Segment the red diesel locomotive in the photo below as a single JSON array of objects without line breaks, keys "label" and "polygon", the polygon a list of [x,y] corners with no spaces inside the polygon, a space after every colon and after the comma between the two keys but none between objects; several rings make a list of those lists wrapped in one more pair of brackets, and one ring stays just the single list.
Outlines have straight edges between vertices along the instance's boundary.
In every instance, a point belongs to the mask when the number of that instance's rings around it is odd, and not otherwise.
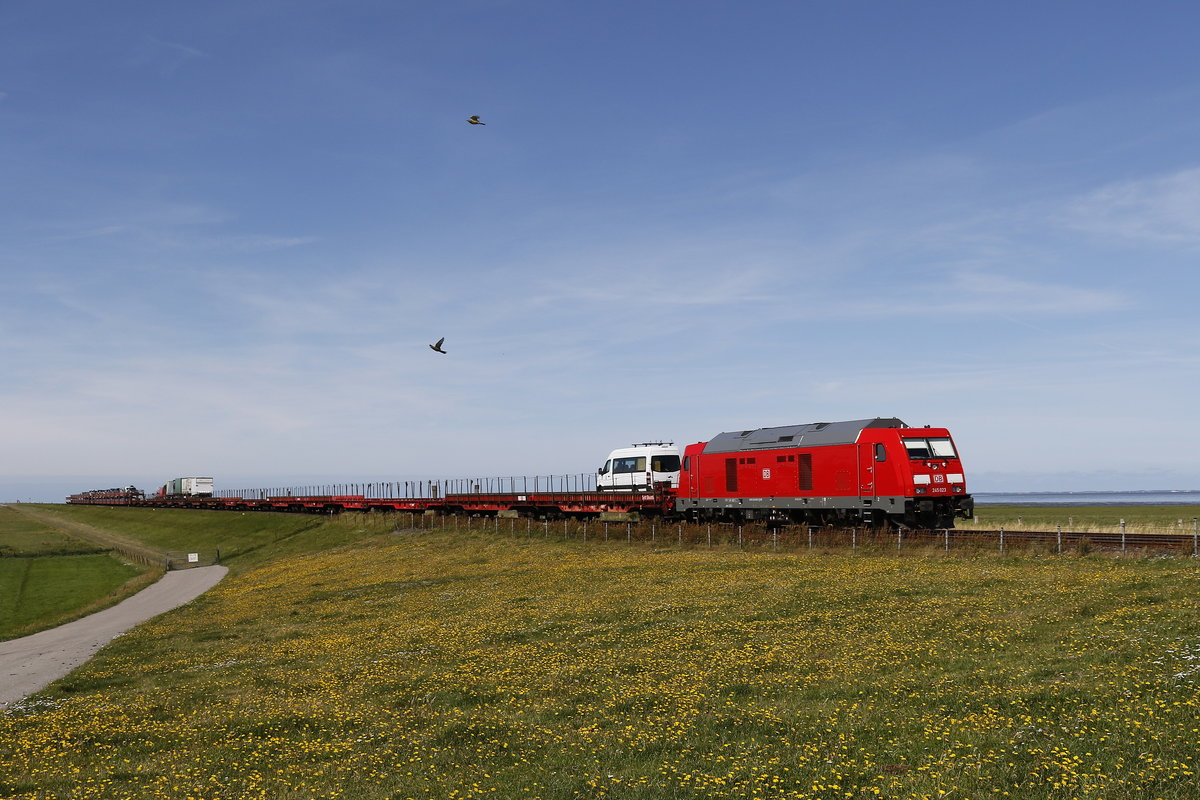
[{"label": "red diesel locomotive", "polygon": [[893,417],[830,423],[819,423],[723,433],[710,440],[685,447],[674,510],[694,520],[801,522],[820,524],[899,524],[917,528],[952,528],[956,517],[973,517],[973,499],[966,492],[964,472],[949,431],[944,428],[911,428]]}]

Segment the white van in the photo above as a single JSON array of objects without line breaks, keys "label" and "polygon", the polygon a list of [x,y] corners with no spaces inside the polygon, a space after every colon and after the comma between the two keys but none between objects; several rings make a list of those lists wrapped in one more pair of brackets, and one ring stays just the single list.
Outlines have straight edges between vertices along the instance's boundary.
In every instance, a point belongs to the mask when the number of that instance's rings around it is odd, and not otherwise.
[{"label": "white van", "polygon": [[680,457],[678,448],[671,442],[648,442],[614,450],[597,473],[597,491],[650,491],[657,484],[666,484],[673,488],[679,485]]}]

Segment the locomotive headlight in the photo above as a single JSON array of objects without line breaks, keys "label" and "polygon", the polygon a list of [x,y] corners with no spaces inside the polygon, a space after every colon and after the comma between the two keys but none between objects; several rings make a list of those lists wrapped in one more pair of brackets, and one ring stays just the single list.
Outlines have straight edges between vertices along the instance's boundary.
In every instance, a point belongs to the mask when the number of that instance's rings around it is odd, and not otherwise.
[{"label": "locomotive headlight", "polygon": [[964,478],[963,474],[959,473],[951,473],[946,476],[948,481],[952,483],[964,483]]},{"label": "locomotive headlight", "polygon": [[914,488],[914,493],[919,495],[927,493],[927,489],[922,486],[918,486]]},{"label": "locomotive headlight", "polygon": [[928,475],[922,475],[918,474],[913,476],[914,484],[921,485],[927,485],[931,483],[931,477]]}]

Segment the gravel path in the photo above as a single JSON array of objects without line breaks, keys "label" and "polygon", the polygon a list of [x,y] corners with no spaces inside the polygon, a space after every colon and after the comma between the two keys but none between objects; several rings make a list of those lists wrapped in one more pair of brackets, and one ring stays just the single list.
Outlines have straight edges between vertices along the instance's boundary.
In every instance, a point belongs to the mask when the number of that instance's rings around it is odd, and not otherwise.
[{"label": "gravel path", "polygon": [[85,662],[98,650],[118,635],[147,620],[190,601],[214,586],[226,575],[227,567],[211,566],[169,572],[156,583],[116,605],[67,624],[28,636],[0,643],[0,710],[66,675]]}]

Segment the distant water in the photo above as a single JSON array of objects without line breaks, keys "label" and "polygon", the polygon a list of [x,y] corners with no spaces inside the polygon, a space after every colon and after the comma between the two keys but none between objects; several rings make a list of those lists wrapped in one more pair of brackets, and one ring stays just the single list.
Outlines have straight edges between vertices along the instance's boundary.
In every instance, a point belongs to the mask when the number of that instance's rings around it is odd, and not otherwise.
[{"label": "distant water", "polygon": [[972,493],[977,505],[1005,504],[1010,505],[1045,505],[1068,506],[1119,505],[1200,505],[1200,490],[1147,490],[1143,491],[1108,492],[1094,491],[1062,492],[976,493]]}]

